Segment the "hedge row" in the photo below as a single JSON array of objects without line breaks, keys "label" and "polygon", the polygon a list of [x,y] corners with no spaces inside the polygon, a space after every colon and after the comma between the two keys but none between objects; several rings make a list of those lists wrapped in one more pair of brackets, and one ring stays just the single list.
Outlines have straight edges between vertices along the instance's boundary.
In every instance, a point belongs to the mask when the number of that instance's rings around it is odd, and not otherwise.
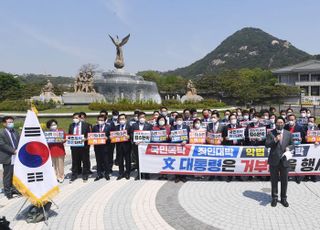
[{"label": "hedge row", "polygon": [[154,102],[150,101],[145,102],[139,101],[135,101],[135,102],[127,100],[123,100],[119,101],[116,103],[104,103],[96,102],[89,104],[88,108],[95,111],[99,111],[104,109],[110,111],[110,110],[127,111],[132,111],[136,109],[145,110],[156,110],[160,108],[161,106],[165,106],[169,108],[170,109],[174,109],[197,108],[214,108],[225,107],[226,105],[225,103],[216,101],[217,100],[209,99],[208,100],[204,100],[200,102],[194,103],[196,102],[190,102],[182,103],[176,100],[165,100],[162,104],[158,104]]},{"label": "hedge row", "polygon": [[[4,101],[0,102],[0,111],[25,111],[31,108],[31,103],[25,100],[6,100]],[[34,104],[38,111],[41,111],[49,109],[54,108],[56,107],[56,103],[52,102],[54,101],[45,102],[36,101]]]}]

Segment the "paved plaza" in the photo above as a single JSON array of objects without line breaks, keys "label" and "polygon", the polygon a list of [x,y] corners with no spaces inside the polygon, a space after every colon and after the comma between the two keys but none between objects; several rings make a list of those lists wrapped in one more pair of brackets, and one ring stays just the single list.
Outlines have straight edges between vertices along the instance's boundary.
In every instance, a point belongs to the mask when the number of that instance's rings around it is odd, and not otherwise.
[{"label": "paved plaza", "polygon": [[[53,205],[49,214],[48,227],[43,222],[35,224],[27,224],[24,218],[25,211],[28,205],[23,208],[22,214],[18,216],[17,221],[12,221],[25,199],[16,197],[10,200],[6,199],[2,193],[0,197],[0,215],[5,215],[11,223],[10,228],[19,230],[57,229],[93,230],[108,229],[160,229],[254,229],[320,229],[320,182],[302,182],[298,185],[294,182],[289,182],[288,194],[289,208],[285,208],[279,203],[275,209],[270,206],[270,182],[253,181],[247,182],[241,182],[233,181],[229,183],[222,181],[208,181],[204,179],[197,180],[193,179],[185,183],[174,183],[172,176],[168,181],[158,181],[156,174],[149,180],[134,181],[135,172],[129,180],[123,179],[117,182],[117,166],[115,171],[109,182],[104,179],[94,182],[95,174],[85,183],[80,178],[70,184],[67,178],[60,187],[61,191],[54,200],[58,207]],[[71,161],[67,157],[65,171],[69,174]],[[95,166],[95,161],[92,157],[91,162]]]}]

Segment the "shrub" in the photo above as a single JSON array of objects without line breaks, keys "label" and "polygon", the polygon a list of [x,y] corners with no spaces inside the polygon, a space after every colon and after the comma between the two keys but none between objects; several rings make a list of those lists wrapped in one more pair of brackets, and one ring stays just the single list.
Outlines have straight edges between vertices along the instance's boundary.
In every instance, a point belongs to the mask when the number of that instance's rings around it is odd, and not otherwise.
[{"label": "shrub", "polygon": [[193,108],[191,107],[200,108],[217,108],[226,106],[225,103],[212,99],[204,100],[200,102],[189,102],[181,103],[180,101],[174,100],[165,100],[162,104],[158,104],[152,101],[132,101],[126,99],[119,101],[116,103],[104,103],[96,102],[89,104],[88,109],[98,111],[103,109],[108,110],[128,111],[132,111],[136,109],[145,110],[154,110],[158,109],[162,106],[165,106],[171,109],[176,109]]},{"label": "shrub", "polygon": [[[31,108],[31,103],[25,100],[6,100],[1,102],[0,103],[0,111],[26,111]],[[42,102],[38,101],[34,102],[34,104],[38,111],[54,108],[56,107],[56,102],[55,104],[52,100],[48,102]]]}]

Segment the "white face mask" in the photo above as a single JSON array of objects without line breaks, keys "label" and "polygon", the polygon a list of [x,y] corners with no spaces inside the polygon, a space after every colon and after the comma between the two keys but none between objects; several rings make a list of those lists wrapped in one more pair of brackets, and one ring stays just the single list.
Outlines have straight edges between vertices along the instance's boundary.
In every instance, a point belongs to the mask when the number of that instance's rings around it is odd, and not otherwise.
[{"label": "white face mask", "polygon": [[180,126],[183,124],[183,121],[181,120],[179,120],[175,123]]},{"label": "white face mask", "polygon": [[310,122],[308,122],[308,126],[311,127],[315,126],[314,125],[314,123]]},{"label": "white face mask", "polygon": [[267,120],[270,118],[268,116],[264,116],[264,119]]},{"label": "white face mask", "polygon": [[218,121],[217,118],[213,118],[211,119],[213,123],[216,123]]},{"label": "white face mask", "polygon": [[233,125],[236,125],[237,124],[237,120],[235,119],[233,119],[229,122]]},{"label": "white face mask", "polygon": [[118,116],[113,116],[113,120],[117,120],[118,118]]},{"label": "white face mask", "polygon": [[75,118],[74,120],[73,118],[73,123],[77,124],[78,123],[80,122],[80,119]]},{"label": "white face mask", "polygon": [[167,112],[163,112],[161,113],[163,116],[167,116]]},{"label": "white face mask", "polygon": [[196,123],[195,126],[196,129],[199,129],[200,128],[200,124],[198,123]]},{"label": "white face mask", "polygon": [[270,119],[270,121],[273,125],[275,123],[275,119]]},{"label": "white face mask", "polygon": [[286,115],[281,115],[282,118],[286,119]]},{"label": "white face mask", "polygon": [[229,115],[225,115],[225,119],[228,120],[229,119]]},{"label": "white face mask", "polygon": [[121,120],[118,122],[122,125],[123,125],[127,122],[125,120]]},{"label": "white face mask", "polygon": [[145,123],[145,118],[140,118],[139,121],[142,125],[143,124]]},{"label": "white face mask", "polygon": [[301,117],[304,118],[306,117],[306,113],[301,113]]},{"label": "white face mask", "polygon": [[249,118],[249,116],[247,115],[245,115],[242,117],[246,120],[250,119]]},{"label": "white face mask", "polygon": [[51,125],[50,129],[53,130],[57,130],[57,125]]},{"label": "white face mask", "polygon": [[310,117],[312,115],[309,113],[307,113],[307,117]]},{"label": "white face mask", "polygon": [[101,125],[105,124],[105,122],[103,121],[98,121],[98,124]]},{"label": "white face mask", "polygon": [[290,126],[293,126],[295,123],[295,121],[290,121],[288,122]]},{"label": "white face mask", "polygon": [[161,126],[165,125],[165,121],[161,120],[159,122],[160,127]]},{"label": "white face mask", "polygon": [[257,123],[259,121],[255,116],[252,120],[252,122]]}]

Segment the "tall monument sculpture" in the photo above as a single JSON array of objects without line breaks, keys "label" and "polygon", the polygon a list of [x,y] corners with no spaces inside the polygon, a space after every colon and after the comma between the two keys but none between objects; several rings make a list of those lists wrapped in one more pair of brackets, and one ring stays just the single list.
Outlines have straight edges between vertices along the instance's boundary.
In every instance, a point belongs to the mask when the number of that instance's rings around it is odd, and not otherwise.
[{"label": "tall monument sculpture", "polygon": [[109,36],[113,43],[116,47],[116,58],[114,63],[114,67],[117,69],[122,69],[124,66],[124,59],[123,55],[122,46],[123,46],[128,42],[130,35],[129,33],[127,36],[120,41],[118,36],[117,35],[115,40],[110,34]]},{"label": "tall monument sculpture", "polygon": [[191,81],[193,80],[189,80],[187,83],[186,88],[186,94],[181,98],[181,102],[192,101],[190,102],[195,102],[202,101],[203,99],[199,94],[198,96],[197,91],[193,82]]},{"label": "tall monument sculpture", "polygon": [[121,41],[117,35],[114,39],[110,34],[109,36],[116,48],[116,58],[114,64],[115,70],[108,71],[106,72],[102,72],[101,76],[96,78],[94,84],[96,91],[104,95],[108,102],[116,102],[125,99],[132,101],[153,101],[160,104],[161,103],[161,99],[156,83],[149,81],[145,81],[142,76],[140,76],[126,72],[123,69],[125,65],[124,60],[123,50],[123,46],[129,41],[130,34],[126,36]]}]

